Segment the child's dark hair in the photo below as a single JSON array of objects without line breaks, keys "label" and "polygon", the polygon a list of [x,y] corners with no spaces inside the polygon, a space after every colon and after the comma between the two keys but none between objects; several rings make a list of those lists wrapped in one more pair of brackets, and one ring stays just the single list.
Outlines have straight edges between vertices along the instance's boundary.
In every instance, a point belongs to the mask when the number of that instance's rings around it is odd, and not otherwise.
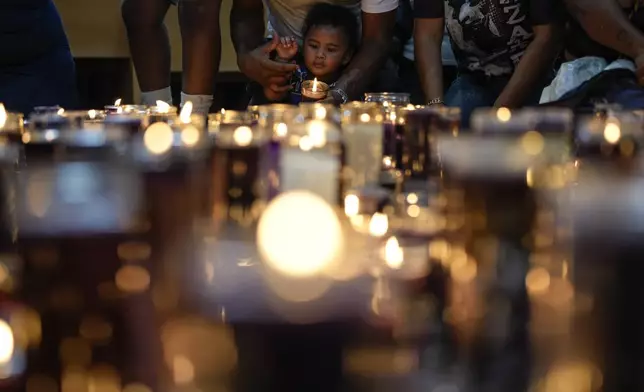
[{"label": "child's dark hair", "polygon": [[342,29],[346,36],[349,49],[354,49],[358,46],[359,36],[358,28],[359,29],[357,17],[351,10],[346,7],[325,3],[317,3],[312,6],[307,15],[304,23],[303,32],[303,37],[306,37],[312,27],[328,26]]}]

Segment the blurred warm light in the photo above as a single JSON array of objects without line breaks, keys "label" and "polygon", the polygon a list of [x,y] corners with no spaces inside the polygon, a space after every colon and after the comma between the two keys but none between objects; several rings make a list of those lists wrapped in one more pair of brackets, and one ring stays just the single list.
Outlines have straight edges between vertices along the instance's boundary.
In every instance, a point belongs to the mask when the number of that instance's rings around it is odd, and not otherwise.
[{"label": "blurred warm light", "polygon": [[369,114],[365,113],[364,113],[360,115],[360,121],[363,122],[369,122],[370,120],[371,119]]},{"label": "blurred warm light", "polygon": [[312,139],[308,136],[304,136],[299,139],[299,146],[301,150],[305,151],[309,151],[313,149],[314,145],[314,143]]},{"label": "blurred warm light", "polygon": [[414,204],[407,207],[407,213],[410,217],[415,218],[419,217],[420,215],[421,210],[419,206]]},{"label": "blurred warm light", "polygon": [[153,392],[152,389],[147,386],[143,384],[137,383],[132,383],[124,386],[122,392]]},{"label": "blurred warm light", "polygon": [[619,124],[615,121],[608,121],[605,126],[603,136],[604,134],[604,139],[608,142],[612,144],[616,144],[620,140],[621,136],[621,129]]},{"label": "blurred warm light", "polygon": [[398,240],[395,236],[388,239],[385,245],[385,261],[388,266],[393,269],[399,269],[403,266],[404,256],[403,250],[400,245]]},{"label": "blurred warm light", "polygon": [[551,279],[550,275],[547,270],[541,267],[537,267],[530,270],[527,275],[525,280],[526,288],[530,294],[539,294],[548,291],[550,284]]},{"label": "blurred warm light", "polygon": [[179,119],[185,124],[189,124],[191,121],[191,117],[193,109],[193,105],[191,101],[186,101],[188,102],[185,102],[180,113]]},{"label": "blurred warm light", "polygon": [[2,287],[4,283],[8,281],[9,278],[10,280],[10,273],[8,269],[4,263],[0,263],[0,287]]},{"label": "blurred warm light", "polygon": [[5,125],[7,121],[8,117],[4,104],[0,103],[0,128],[3,128]]},{"label": "blurred warm light", "polygon": [[181,139],[184,145],[190,147],[195,146],[199,142],[200,136],[199,130],[195,126],[189,125],[182,129],[181,134]]},{"label": "blurred warm light", "polygon": [[97,111],[93,109],[92,109],[88,111],[88,117],[93,120],[94,119],[95,119],[97,115]]},{"label": "blurred warm light", "polygon": [[60,108],[57,112],[58,115],[63,115],[65,113],[65,109],[64,108]]},{"label": "blurred warm light", "polygon": [[382,160],[383,164],[383,166],[385,169],[390,168],[393,166],[393,162],[391,157],[389,156],[384,156]]},{"label": "blurred warm light", "polygon": [[11,313],[9,323],[14,334],[14,345],[22,348],[35,347],[40,344],[42,336],[42,328],[40,316],[35,310],[28,308],[19,308]]},{"label": "blurred warm light", "polygon": [[144,261],[150,258],[152,250],[151,246],[147,242],[132,241],[127,242],[123,242],[117,246],[117,255],[120,260],[125,261],[131,262]]},{"label": "blurred warm light", "polygon": [[436,259],[442,263],[450,257],[450,253],[451,249],[449,244],[446,240],[438,239],[430,242],[429,247],[429,254],[430,258]]},{"label": "blurred warm light", "polygon": [[52,141],[57,138],[57,133],[53,130],[47,130],[44,135],[46,140],[48,141]]},{"label": "blurred warm light", "polygon": [[543,151],[545,143],[543,136],[539,132],[533,131],[529,131],[522,137],[520,142],[523,150],[526,154],[534,156],[539,155]]},{"label": "blurred warm light", "polygon": [[415,193],[411,193],[407,195],[406,199],[409,204],[417,204],[419,200],[418,195]]},{"label": "blurred warm light", "polygon": [[340,222],[334,209],[320,197],[312,193],[304,191],[295,191],[282,194],[273,200],[267,207],[260,219],[257,231],[257,239],[259,250],[269,266],[282,273],[291,276],[313,276],[323,271],[341,252],[344,246],[343,235]]},{"label": "blurred warm light", "polygon": [[119,98],[115,100],[114,105],[114,106],[118,106],[117,107],[121,105],[122,101],[122,100],[123,99]]},{"label": "blurred warm light", "polygon": [[464,258],[459,258],[453,261],[450,266],[450,270],[452,279],[456,282],[461,283],[468,283],[475,279],[477,275],[477,266],[476,262],[466,257]]},{"label": "blurred warm light", "polygon": [[315,118],[319,120],[325,119],[327,114],[327,109],[321,106],[315,109]]},{"label": "blurred warm light", "polygon": [[544,382],[544,392],[588,392],[598,390],[601,386],[603,377],[600,370],[595,366],[589,362],[573,361],[562,361],[559,363],[554,364],[552,368],[546,376]]},{"label": "blurred warm light", "polygon": [[236,144],[240,146],[248,146],[251,144],[253,137],[253,133],[250,127],[246,126],[241,126],[236,128],[233,134],[233,139]]},{"label": "blurred warm light", "polygon": [[128,293],[138,293],[147,290],[150,284],[150,276],[147,270],[141,266],[131,265],[127,265],[122,267],[117,271],[115,279],[116,286],[122,291]]},{"label": "blurred warm light", "polygon": [[173,144],[174,135],[171,128],[167,123],[161,122],[157,122],[150,125],[144,133],[144,145],[152,154],[163,154],[170,150]]},{"label": "blurred warm light", "polygon": [[509,108],[502,107],[497,110],[496,115],[498,120],[502,122],[507,122],[511,120],[512,114]]},{"label": "blurred warm light", "polygon": [[80,368],[76,367],[70,367],[65,369],[61,378],[61,392],[69,392],[86,391],[88,390],[89,382],[88,374]]},{"label": "blurred warm light", "polygon": [[371,218],[369,224],[369,231],[370,235],[377,237],[382,237],[387,233],[389,228],[389,224],[387,215],[380,213],[375,213]]},{"label": "blurred warm light", "polygon": [[534,174],[534,169],[531,167],[529,167],[526,171],[526,183],[528,187],[534,187],[535,183]]},{"label": "blurred warm light", "polygon": [[170,109],[170,105],[167,103],[163,101],[159,100],[157,100],[156,103],[158,113],[169,113]]},{"label": "blurred warm light", "polygon": [[23,143],[27,144],[28,143],[31,141],[31,136],[29,132],[25,132],[22,136],[22,139]]},{"label": "blurred warm light", "polygon": [[[332,284],[332,280],[326,277],[322,277],[316,276],[311,278],[295,277],[288,276],[272,273],[267,273],[264,277],[272,293],[276,294],[281,299],[289,302],[300,303],[313,301],[323,296],[328,291]],[[324,271],[330,274],[336,269],[327,267]]]},{"label": "blurred warm light", "polygon": [[288,126],[284,123],[279,123],[274,125],[274,132],[276,136],[280,137],[284,137],[287,135],[288,131]]},{"label": "blurred warm light", "polygon": [[11,328],[7,322],[3,320],[0,320],[0,364],[5,364],[9,362],[12,358],[14,351],[14,336]]},{"label": "blurred warm light", "polygon": [[104,364],[93,366],[92,367],[89,374],[88,385],[89,392],[121,392],[121,381],[119,373],[115,367]]},{"label": "blurred warm light", "polygon": [[356,195],[347,195],[345,198],[344,204],[345,214],[350,217],[352,216],[356,216],[359,214],[360,200],[358,196]]},{"label": "blurred warm light", "polygon": [[307,126],[307,132],[313,146],[317,148],[321,148],[325,146],[327,141],[326,138],[327,128],[327,124],[323,121],[318,120],[314,120],[309,122]]},{"label": "blurred warm light", "polygon": [[179,385],[183,385],[191,383],[194,379],[195,373],[194,365],[189,359],[184,356],[176,356],[173,360],[173,379],[175,384]]}]

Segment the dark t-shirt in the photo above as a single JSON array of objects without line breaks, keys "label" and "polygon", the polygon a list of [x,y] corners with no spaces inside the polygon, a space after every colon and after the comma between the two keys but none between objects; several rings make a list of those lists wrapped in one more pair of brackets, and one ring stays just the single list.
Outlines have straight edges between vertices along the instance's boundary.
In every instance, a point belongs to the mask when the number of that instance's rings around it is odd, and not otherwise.
[{"label": "dark t-shirt", "polygon": [[56,8],[51,0],[0,0],[0,66],[10,66],[26,64],[57,49],[68,48],[67,38]]},{"label": "dark t-shirt", "polygon": [[446,26],[460,71],[478,73],[488,76],[499,76],[511,74],[533,38],[532,26],[549,24],[555,21],[556,13],[554,5],[557,0],[415,0],[415,18],[445,18]]}]

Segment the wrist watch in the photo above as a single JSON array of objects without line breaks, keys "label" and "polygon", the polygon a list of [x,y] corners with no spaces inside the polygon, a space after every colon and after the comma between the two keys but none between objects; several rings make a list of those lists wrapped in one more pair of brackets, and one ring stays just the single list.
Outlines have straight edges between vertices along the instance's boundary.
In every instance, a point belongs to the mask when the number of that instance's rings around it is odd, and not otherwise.
[{"label": "wrist watch", "polygon": [[340,88],[336,87],[335,85],[331,85],[331,89],[330,92],[333,93],[335,92],[336,93],[340,96],[341,102],[343,104],[347,103],[348,99],[348,96],[345,91]]}]

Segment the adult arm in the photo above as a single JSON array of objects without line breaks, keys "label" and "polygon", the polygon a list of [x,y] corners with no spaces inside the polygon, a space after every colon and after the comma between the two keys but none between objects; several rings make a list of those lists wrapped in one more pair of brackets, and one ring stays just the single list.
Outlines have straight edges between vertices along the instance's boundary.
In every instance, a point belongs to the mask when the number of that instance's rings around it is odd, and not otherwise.
[{"label": "adult arm", "polygon": [[[373,80],[384,64],[388,56],[395,24],[396,9],[398,4],[398,0],[362,0],[362,34],[361,45],[349,65],[335,84],[336,88],[343,90],[350,99],[358,98]],[[338,100],[343,98],[334,94],[334,98]]]},{"label": "adult arm", "polygon": [[534,93],[534,89],[540,87],[539,83],[545,76],[547,69],[553,65],[553,62],[561,46],[558,42],[560,34],[558,34],[559,30],[555,25],[545,25],[533,26],[534,38],[527,48],[525,52],[514,71],[513,75],[495,103],[496,107],[517,107],[522,105],[527,97]]},{"label": "adult arm", "polygon": [[564,0],[567,7],[574,18],[579,22],[590,38],[599,43],[634,59],[640,57],[644,57],[644,35],[638,28],[633,25],[623,11],[622,6],[627,7],[632,6],[634,0]]},{"label": "adult arm", "polygon": [[414,4],[414,15],[415,19],[414,30],[414,38],[415,60],[422,88],[426,99],[430,101],[443,98],[443,76],[442,55],[441,51],[444,34],[444,5],[443,0],[416,0]]},{"label": "adult arm", "polygon": [[420,81],[425,97],[428,102],[434,100],[443,99],[443,76],[442,55],[441,51],[444,32],[444,19],[440,18],[432,19],[424,18],[415,20],[414,35],[415,60]]},{"label": "adult arm", "polygon": [[232,10],[230,15],[231,35],[234,47],[237,53],[237,60],[239,68],[246,76],[264,86],[268,87],[277,92],[284,92],[290,88],[286,85],[289,74],[296,69],[296,65],[277,62],[270,60],[269,56],[279,43],[279,38],[276,33],[271,41],[263,45],[265,28],[264,11],[262,0],[233,0]]}]

